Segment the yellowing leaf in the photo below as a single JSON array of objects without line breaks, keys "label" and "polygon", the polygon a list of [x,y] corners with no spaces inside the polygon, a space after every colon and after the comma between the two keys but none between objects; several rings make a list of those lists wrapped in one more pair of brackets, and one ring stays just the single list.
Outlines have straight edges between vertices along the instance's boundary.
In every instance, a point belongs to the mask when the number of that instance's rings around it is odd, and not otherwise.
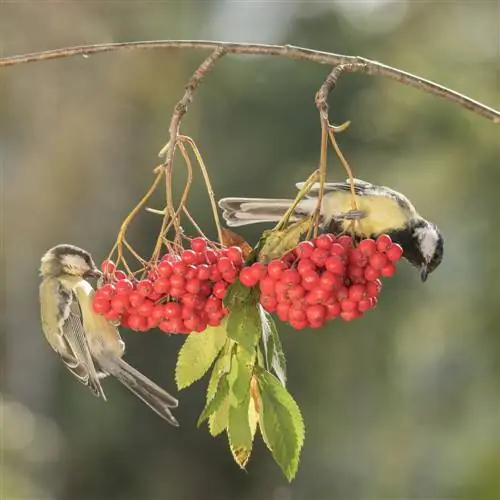
[{"label": "yellowing leaf", "polygon": [[238,234],[226,228],[222,228],[222,244],[225,246],[236,246],[241,248],[243,255],[244,261],[248,258],[253,251],[253,249],[250,244],[246,242],[244,238]]},{"label": "yellowing leaf", "polygon": [[253,444],[253,436],[250,425],[249,416],[250,393],[248,391],[247,396],[243,402],[236,406],[229,405],[229,416],[227,430],[228,437],[231,451],[235,460],[241,468],[245,468],[251,453]]},{"label": "yellowing leaf", "polygon": [[208,327],[203,333],[193,333],[189,335],[179,352],[176,365],[175,376],[178,389],[180,390],[187,387],[205,375],[219,353],[227,339],[226,321],[217,327]]}]

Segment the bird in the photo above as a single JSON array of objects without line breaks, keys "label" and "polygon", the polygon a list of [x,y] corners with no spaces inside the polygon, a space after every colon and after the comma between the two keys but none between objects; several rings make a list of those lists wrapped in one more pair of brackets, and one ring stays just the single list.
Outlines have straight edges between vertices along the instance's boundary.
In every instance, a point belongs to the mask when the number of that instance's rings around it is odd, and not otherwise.
[{"label": "bird", "polygon": [[44,334],[49,344],[60,357],[64,365],[79,381],[90,389],[94,395],[106,401],[106,397],[101,384],[101,379],[109,375],[113,376],[161,417],[174,426],[180,425],[170,410],[178,406],[178,400],[172,396],[122,359],[125,351],[125,346],[116,327],[103,316],[95,313],[92,308],[92,301],[95,291],[87,279],[93,277],[101,277],[102,273],[95,264],[89,252],[76,246],[68,244],[62,244],[49,249],[41,259],[40,272],[41,280],[40,289],[41,323]]},{"label": "bird", "polygon": [[[419,269],[422,282],[426,281],[428,277],[442,262],[444,250],[444,237],[436,225],[422,217],[407,197],[401,193],[389,187],[377,185],[358,179],[353,179],[353,183],[348,179],[343,182],[324,183],[324,195],[320,212],[319,224],[322,229],[334,234],[341,234],[353,230],[357,239],[374,238],[382,234],[388,234],[392,240],[403,248],[403,257],[413,266]],[[229,227],[245,226],[249,224],[279,221],[292,204],[294,200],[282,198],[278,199],[229,197],[220,199],[218,203],[223,212],[223,217]],[[320,184],[315,182],[305,197],[300,201],[290,217],[289,222],[297,221],[308,217],[316,210]],[[354,192],[357,208],[352,208],[352,189]],[[296,184],[297,189],[301,190],[305,183],[301,182]],[[352,225],[353,219],[357,223]]]}]

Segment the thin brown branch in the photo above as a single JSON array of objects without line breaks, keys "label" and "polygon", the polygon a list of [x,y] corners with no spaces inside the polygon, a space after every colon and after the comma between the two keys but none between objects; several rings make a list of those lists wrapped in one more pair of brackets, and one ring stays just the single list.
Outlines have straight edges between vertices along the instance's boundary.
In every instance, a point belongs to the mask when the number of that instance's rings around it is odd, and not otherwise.
[{"label": "thin brown branch", "polygon": [[223,49],[226,53],[277,56],[309,61],[332,66],[354,64],[348,71],[365,73],[369,75],[377,75],[392,79],[402,84],[416,88],[430,94],[443,98],[490,120],[496,123],[500,123],[500,111],[494,109],[452,90],[431,81],[386,65],[360,57],[342,55],[287,45],[273,45],[211,41],[179,40],[167,40],[163,41],[149,41],[114,43],[71,47],[3,58],[0,58],[0,67],[77,56],[83,56],[126,49],[153,49],[184,48],[210,50]]}]

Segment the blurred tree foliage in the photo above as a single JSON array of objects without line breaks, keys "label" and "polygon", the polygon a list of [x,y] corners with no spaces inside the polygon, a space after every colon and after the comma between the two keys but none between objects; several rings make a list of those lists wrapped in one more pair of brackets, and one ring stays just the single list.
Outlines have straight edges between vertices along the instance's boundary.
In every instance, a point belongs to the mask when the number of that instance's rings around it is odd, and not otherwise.
[{"label": "blurred tree foliage", "polygon": [[[19,490],[7,489],[8,499],[135,500],[139,498],[200,499],[277,499],[433,498],[496,499],[500,497],[500,338],[498,233],[499,127],[443,101],[389,81],[360,75],[345,75],[330,99],[332,118],[338,123],[351,118],[352,126],[338,139],[357,176],[405,192],[424,215],[438,223],[446,237],[445,262],[424,286],[407,266],[386,287],[378,309],[353,324],[334,323],[319,331],[294,332],[281,328],[289,363],[289,387],[302,408],[308,429],[298,478],[288,486],[260,442],[245,474],[236,469],[223,438],[214,440],[195,426],[206,381],[180,395],[180,430],[170,428],[113,382],[104,383],[109,402],[105,405],[73,381],[44,343],[39,326],[36,271],[40,255],[51,245],[67,241],[87,248],[100,260],[109,251],[120,222],[150,184],[157,151],[165,144],[170,113],[189,75],[205,54],[185,51],[134,51],[6,68],[0,74],[0,147],[2,151],[5,273],[1,273],[5,299],[2,387],[12,398],[56,423],[65,445],[32,461],[26,448],[4,456],[7,481],[15,477]],[[248,33],[244,41],[270,41],[368,57],[440,82],[494,107],[500,107],[500,34],[498,5],[494,2],[461,3],[395,2],[342,3],[280,2],[71,2],[1,3],[0,34],[5,55],[85,43],[164,38],[225,38],[225,33]],[[319,125],[313,95],[330,69],[310,63],[261,57],[228,56],[203,83],[181,129],[195,138],[209,168],[217,196],[291,196],[296,182],[304,179],[319,163]],[[129,360],[166,388],[173,389],[173,367],[182,339],[154,333],[143,336],[125,332]],[[148,253],[159,225],[153,214],[142,214],[132,230],[138,251]],[[200,225],[215,235],[202,183],[197,181],[188,204]],[[329,178],[339,180],[345,176],[331,155]],[[16,418],[1,422],[6,436],[16,431]],[[262,228],[255,226],[241,232],[253,242]],[[54,445],[49,435],[42,449]]]}]

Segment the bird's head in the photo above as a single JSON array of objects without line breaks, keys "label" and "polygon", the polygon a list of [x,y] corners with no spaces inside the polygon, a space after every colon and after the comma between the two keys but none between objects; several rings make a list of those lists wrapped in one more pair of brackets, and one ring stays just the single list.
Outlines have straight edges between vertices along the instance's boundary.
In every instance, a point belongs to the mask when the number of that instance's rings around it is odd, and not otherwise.
[{"label": "bird's head", "polygon": [[87,251],[75,246],[67,244],[62,244],[52,248],[45,253],[41,260],[40,274],[44,277],[57,277],[66,275],[85,278],[92,277],[100,277],[102,274],[95,264],[91,256]]},{"label": "bird's head", "polygon": [[443,237],[436,225],[423,219],[417,223],[413,229],[413,238],[415,243],[416,251],[418,255],[416,260],[413,264],[418,266],[420,269],[421,280],[425,282],[428,276],[439,266],[443,259],[444,245]]}]

